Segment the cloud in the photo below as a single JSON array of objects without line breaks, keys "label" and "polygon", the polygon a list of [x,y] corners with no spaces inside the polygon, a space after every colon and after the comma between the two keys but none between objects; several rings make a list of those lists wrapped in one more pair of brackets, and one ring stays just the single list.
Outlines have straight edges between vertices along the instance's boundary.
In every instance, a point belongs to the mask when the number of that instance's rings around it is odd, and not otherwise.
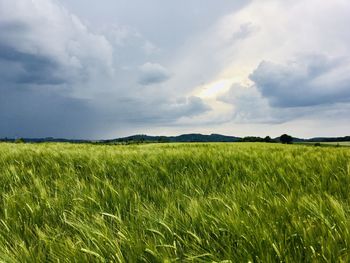
[{"label": "cloud", "polygon": [[50,89],[40,89],[40,92],[33,92],[33,86],[30,90],[28,87],[24,90],[13,87],[6,88],[2,87],[1,92],[6,94],[6,96],[0,96],[0,136],[17,137],[46,137],[51,136],[58,137],[79,138],[84,137],[89,138],[97,136],[96,131],[91,124],[95,124],[99,122],[100,117],[93,107],[86,100],[67,97]]},{"label": "cloud", "polygon": [[[17,70],[11,74],[17,79],[12,79],[12,81],[24,84],[41,84],[60,85],[63,83],[78,83],[89,82],[90,77],[94,74],[110,74],[113,70],[112,56],[113,52],[112,47],[104,36],[93,32],[86,27],[76,16],[72,14],[57,2],[50,0],[37,0],[33,1],[21,0],[9,1],[1,0],[0,18],[0,44],[1,48],[0,57],[0,62]],[[84,89],[83,85],[75,84],[73,92],[82,92],[80,89]],[[5,74],[10,75],[9,71]],[[85,89],[83,92],[89,92]]]},{"label": "cloud", "polygon": [[349,58],[333,58],[322,55],[309,55],[307,56],[301,56],[292,61],[290,61],[285,64],[278,64],[265,61],[261,62],[255,71],[250,75],[250,79],[254,82],[257,88],[261,93],[270,103],[274,107],[298,107],[313,106],[323,104],[332,104],[342,102],[350,102],[350,77],[348,73],[350,69],[350,62]]},{"label": "cloud", "polygon": [[241,39],[244,39],[252,35],[259,30],[259,28],[255,26],[250,22],[246,22],[246,23],[241,24],[239,28],[235,33],[234,31],[232,38],[232,42],[235,42]]},{"label": "cloud", "polygon": [[[341,133],[350,132],[349,127],[344,131],[345,112],[350,115],[349,107],[350,103],[350,76],[350,49],[348,44],[350,40],[350,32],[347,26],[350,22],[350,2],[341,0],[329,1],[279,1],[275,0],[261,1],[256,0],[240,10],[222,18],[216,26],[213,34],[209,34],[199,43],[207,43],[215,40],[223,45],[218,45],[212,50],[199,48],[194,52],[200,52],[204,54],[215,54],[223,64],[222,70],[210,76],[208,83],[220,83],[230,81],[234,84],[228,89],[226,85],[222,87],[216,87],[216,100],[210,100],[209,105],[216,105],[212,110],[230,116],[229,123],[234,127],[242,127],[247,124],[258,132],[262,124],[270,124],[272,133],[277,125],[282,125],[292,130],[297,130],[301,133],[316,123],[326,123],[328,118],[332,118],[335,131]],[[207,68],[214,65],[214,69],[218,69],[218,64],[210,62],[208,67],[205,63],[198,63],[198,68]],[[292,127],[296,121],[303,120],[304,125],[309,123],[309,127]],[[230,107],[223,107],[216,102],[223,102]],[[201,61],[195,59],[191,61]]]},{"label": "cloud", "polygon": [[[157,47],[134,28],[126,26],[112,26],[98,29],[90,27],[55,0],[18,0],[10,1],[0,0],[0,91],[1,95],[0,116],[0,136],[43,137],[47,136],[81,138],[100,138],[121,128],[141,124],[146,126],[169,124],[184,116],[195,116],[210,109],[200,98],[185,94],[178,96],[169,96],[168,89],[159,90],[151,84],[163,83],[172,76],[165,67],[160,64],[147,62],[147,59],[157,55]],[[140,90],[139,84],[148,85],[148,89]]]},{"label": "cloud", "polygon": [[171,123],[184,116],[196,116],[211,109],[200,98],[192,96],[173,98],[164,98],[160,96],[154,96],[153,98],[131,97],[119,98],[117,106],[111,103],[117,99],[113,98],[113,97],[103,101],[107,102],[104,108],[104,117],[115,125],[149,124],[150,125],[167,124]]},{"label": "cloud", "polygon": [[66,79],[60,75],[59,64],[52,58],[37,54],[33,54],[22,52],[17,50],[12,47],[0,45],[0,76],[4,80],[20,84],[52,84],[50,85],[62,84],[66,82]]},{"label": "cloud", "polygon": [[231,118],[237,122],[245,123],[248,122],[275,122],[276,118],[272,118],[269,106],[258,91],[254,87],[250,86],[246,87],[239,84],[235,83],[227,92],[217,98],[220,101],[233,105],[232,113],[233,113]]},{"label": "cloud", "polygon": [[160,64],[148,62],[139,67],[140,71],[139,83],[142,85],[149,85],[156,84],[164,82],[169,79],[171,75],[170,74],[166,68],[165,68],[161,65]]},{"label": "cloud", "polygon": [[[228,92],[225,93],[217,98],[218,100],[226,103],[232,105],[232,115],[231,120],[236,123],[247,124],[251,123],[262,124],[279,124],[288,122],[292,120],[304,117],[321,111],[325,112],[328,109],[321,106],[317,107],[289,108],[290,107],[278,108],[271,107],[267,98],[262,95],[255,85],[247,86],[243,86],[237,83],[232,85]],[[340,106],[338,105],[334,107]]]},{"label": "cloud", "polygon": [[325,122],[328,116],[338,119],[339,128],[349,112],[349,84],[350,58],[349,1],[341,0],[280,1],[276,0],[231,1],[225,0],[218,2],[194,0],[187,1],[185,9],[181,3],[155,0],[146,3],[140,0],[130,2],[105,0],[103,5],[93,0],[0,0],[0,89],[1,95],[0,136],[51,136],[95,138],[118,136],[125,131],[132,133],[135,126],[150,132],[170,126],[180,134],[186,125],[187,132],[193,127],[212,132],[219,130],[225,133],[238,132],[249,124],[252,130],[258,132],[261,123],[286,123],[283,127],[292,127],[295,119],[311,119],[310,123]]}]

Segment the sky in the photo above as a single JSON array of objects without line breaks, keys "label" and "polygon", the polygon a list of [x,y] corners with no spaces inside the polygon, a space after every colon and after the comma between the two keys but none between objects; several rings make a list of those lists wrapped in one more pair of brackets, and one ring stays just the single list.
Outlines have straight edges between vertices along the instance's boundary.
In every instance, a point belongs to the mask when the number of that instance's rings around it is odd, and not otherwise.
[{"label": "sky", "polygon": [[181,0],[175,1],[153,0],[0,0],[0,137],[51,137],[91,139],[113,138],[136,134],[163,135],[174,135],[186,133],[218,133],[236,136],[276,136],[287,133],[297,137],[340,136],[350,135],[350,0],[216,0]]}]

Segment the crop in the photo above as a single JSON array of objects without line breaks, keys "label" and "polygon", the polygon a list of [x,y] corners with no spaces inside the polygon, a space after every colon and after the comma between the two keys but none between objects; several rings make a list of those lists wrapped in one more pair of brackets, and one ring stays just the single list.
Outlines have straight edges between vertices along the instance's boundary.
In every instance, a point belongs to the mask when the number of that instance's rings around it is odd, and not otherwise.
[{"label": "crop", "polygon": [[68,144],[14,144],[0,143],[0,261],[11,262],[222,262],[350,262],[350,148],[321,147],[256,143],[108,145]]}]

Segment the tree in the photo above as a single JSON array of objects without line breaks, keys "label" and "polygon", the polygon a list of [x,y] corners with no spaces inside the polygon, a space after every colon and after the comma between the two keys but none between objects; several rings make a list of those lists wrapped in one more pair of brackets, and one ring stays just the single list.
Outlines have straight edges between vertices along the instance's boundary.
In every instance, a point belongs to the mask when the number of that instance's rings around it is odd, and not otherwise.
[{"label": "tree", "polygon": [[25,143],[25,140],[23,138],[19,138],[14,141],[16,143]]},{"label": "tree", "polygon": [[272,140],[270,136],[266,136],[264,139],[264,143],[265,142],[269,143],[272,142]]},{"label": "tree", "polygon": [[165,143],[169,142],[169,139],[165,136],[161,136],[158,138],[158,142],[161,143]]},{"label": "tree", "polygon": [[285,134],[284,134],[280,136],[280,139],[281,143],[286,144],[291,144],[293,141],[293,137],[289,135]]}]

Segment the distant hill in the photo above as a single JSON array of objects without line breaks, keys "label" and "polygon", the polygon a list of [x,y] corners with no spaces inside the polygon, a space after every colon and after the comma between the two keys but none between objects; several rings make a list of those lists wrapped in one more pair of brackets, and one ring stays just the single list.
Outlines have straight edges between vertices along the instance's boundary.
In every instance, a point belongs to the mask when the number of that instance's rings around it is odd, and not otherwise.
[{"label": "distant hill", "polygon": [[240,140],[242,138],[232,136],[228,136],[217,134],[206,135],[200,134],[182,134],[184,135],[174,136],[157,136],[139,135],[135,135],[127,137],[115,139],[113,140],[105,140],[102,142],[126,142],[130,141],[151,142],[236,142]]},{"label": "distant hill", "polygon": [[[130,136],[126,137],[107,140],[91,140],[69,139],[48,137],[46,138],[22,138],[26,142],[34,143],[51,142],[58,142],[81,143],[110,143],[133,142],[241,142],[280,142],[279,137],[274,138],[266,137],[265,138],[248,136],[243,138],[239,137],[216,134],[205,135],[196,133],[191,134],[185,134],[177,136],[161,136],[137,135]],[[339,142],[350,141],[350,136],[346,136],[342,137],[318,137],[307,139],[293,137],[293,142]],[[0,141],[7,142],[13,142],[17,139],[10,138],[0,138]]]},{"label": "distant hill", "polygon": [[307,141],[312,142],[339,142],[350,141],[350,136],[346,136],[342,137],[318,137],[307,140]]},{"label": "distant hill", "polygon": [[[308,139],[299,138],[293,137],[293,142],[339,142],[350,141],[350,136],[345,136],[343,137],[316,137]],[[278,137],[274,139],[278,141],[279,141],[279,137]]]}]

